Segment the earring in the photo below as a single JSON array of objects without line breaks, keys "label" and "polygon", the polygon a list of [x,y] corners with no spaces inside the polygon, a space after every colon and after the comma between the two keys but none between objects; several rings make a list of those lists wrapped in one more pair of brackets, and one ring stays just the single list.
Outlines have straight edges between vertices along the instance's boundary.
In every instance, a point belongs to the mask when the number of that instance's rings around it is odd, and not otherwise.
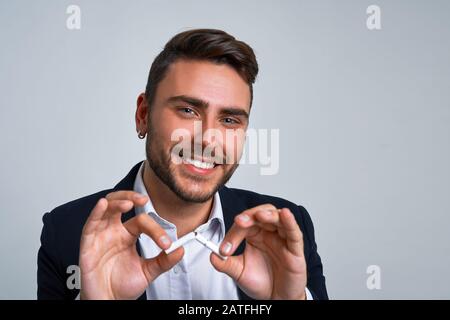
[{"label": "earring", "polygon": [[138,138],[140,139],[144,139],[146,135],[145,132],[143,135],[140,131],[138,134]]}]

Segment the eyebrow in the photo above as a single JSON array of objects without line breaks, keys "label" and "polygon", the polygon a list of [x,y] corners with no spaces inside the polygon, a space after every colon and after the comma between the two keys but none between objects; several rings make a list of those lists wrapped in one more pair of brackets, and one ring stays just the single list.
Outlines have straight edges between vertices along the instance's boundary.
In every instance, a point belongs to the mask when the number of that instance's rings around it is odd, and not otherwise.
[{"label": "eyebrow", "polygon": [[[206,109],[209,107],[209,103],[207,101],[194,97],[183,95],[173,96],[167,99],[167,103],[172,103],[181,101],[189,104],[195,107]],[[249,113],[242,108],[238,107],[221,107],[219,111],[221,115],[241,116],[248,120],[249,118]]]},{"label": "eyebrow", "polygon": [[241,116],[247,119],[249,118],[249,114],[244,110],[239,108],[229,107],[225,107],[227,108],[223,108],[220,110],[220,114],[224,115],[235,116]]},{"label": "eyebrow", "polygon": [[180,95],[178,96],[173,96],[169,98],[168,98],[167,102],[171,103],[176,102],[182,101],[187,103],[196,107],[204,108],[206,109],[207,108],[209,104],[205,101],[197,98],[184,95]]}]

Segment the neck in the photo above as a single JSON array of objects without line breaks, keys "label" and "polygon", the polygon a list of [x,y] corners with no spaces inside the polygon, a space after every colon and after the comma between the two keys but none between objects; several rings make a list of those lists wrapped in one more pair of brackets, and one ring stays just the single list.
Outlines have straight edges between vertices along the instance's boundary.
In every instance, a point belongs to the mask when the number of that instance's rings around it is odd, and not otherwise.
[{"label": "neck", "polygon": [[207,221],[211,211],[213,203],[213,198],[203,203],[187,202],[181,199],[163,182],[159,178],[149,166],[147,161],[145,161],[143,171],[143,179],[145,187],[155,209],[160,217],[174,224],[177,229],[177,237],[179,238],[192,231]]}]

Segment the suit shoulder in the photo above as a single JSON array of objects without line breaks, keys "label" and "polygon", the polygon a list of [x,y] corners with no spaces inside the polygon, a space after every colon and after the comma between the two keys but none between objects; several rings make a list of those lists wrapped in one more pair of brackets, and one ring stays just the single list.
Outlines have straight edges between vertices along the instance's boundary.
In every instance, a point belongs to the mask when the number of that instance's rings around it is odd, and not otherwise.
[{"label": "suit shoulder", "polygon": [[99,192],[79,198],[58,206],[52,210],[44,214],[43,219],[43,226],[41,234],[41,247],[38,260],[39,268],[44,269],[45,259],[52,259],[51,263],[55,265],[60,275],[65,276],[67,266],[78,264],[78,258],[80,239],[83,227],[92,209],[100,198],[106,196],[111,190],[104,190]]},{"label": "suit shoulder", "polygon": [[253,191],[235,188],[228,188],[232,193],[246,203],[248,207],[253,207],[262,204],[266,203],[270,203],[279,208],[286,207],[296,212],[299,208],[301,211],[305,210],[304,207],[286,199],[280,197],[264,194],[258,193]]}]

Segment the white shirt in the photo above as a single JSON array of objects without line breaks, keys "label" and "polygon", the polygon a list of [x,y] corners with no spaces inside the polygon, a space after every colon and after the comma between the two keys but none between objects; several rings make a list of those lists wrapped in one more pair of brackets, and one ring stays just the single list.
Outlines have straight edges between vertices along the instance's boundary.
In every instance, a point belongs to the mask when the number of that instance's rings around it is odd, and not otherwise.
[{"label": "white shirt", "polygon": [[[197,241],[193,240],[184,245],[185,252],[181,261],[170,270],[160,275],[146,288],[147,300],[162,299],[180,300],[203,299],[213,300],[218,299],[239,300],[236,282],[227,275],[216,270],[210,262],[211,251]],[[213,199],[213,206],[208,221],[204,224],[198,227],[195,231],[199,232],[207,239],[219,245],[223,240],[225,233],[225,228],[222,207],[218,192],[216,192]],[[156,212],[150,199],[144,206],[135,208],[135,214],[148,214],[158,223],[162,226],[173,241],[177,240],[177,230],[175,225],[159,216]],[[151,258],[158,255],[161,250],[150,237],[142,233],[139,238],[141,253],[144,258]],[[133,190],[148,196],[143,180],[143,162],[136,177]],[[313,300],[311,293],[306,289],[307,300]]]},{"label": "white shirt", "polygon": [[[151,283],[146,290],[147,300],[160,299],[189,300],[192,299],[224,299],[235,300],[239,299],[237,290],[237,286],[232,278],[225,274],[217,271],[212,265],[210,261],[210,257],[211,251],[195,240],[193,240],[184,245],[185,253],[181,261],[170,270],[162,274]],[[213,201],[213,205],[209,219],[206,223],[198,227],[195,231],[199,232],[207,239],[219,245],[225,236],[225,228],[220,198],[216,191]],[[137,207],[135,210],[136,214],[147,213],[158,223],[162,226],[173,241],[177,240],[177,229],[175,225],[159,216],[156,212],[151,200],[142,207]],[[151,258],[158,255],[161,250],[150,237],[144,234],[140,234],[139,241],[142,256],[146,258]],[[148,196],[142,177],[144,161],[138,172],[134,185],[134,191]]]}]

